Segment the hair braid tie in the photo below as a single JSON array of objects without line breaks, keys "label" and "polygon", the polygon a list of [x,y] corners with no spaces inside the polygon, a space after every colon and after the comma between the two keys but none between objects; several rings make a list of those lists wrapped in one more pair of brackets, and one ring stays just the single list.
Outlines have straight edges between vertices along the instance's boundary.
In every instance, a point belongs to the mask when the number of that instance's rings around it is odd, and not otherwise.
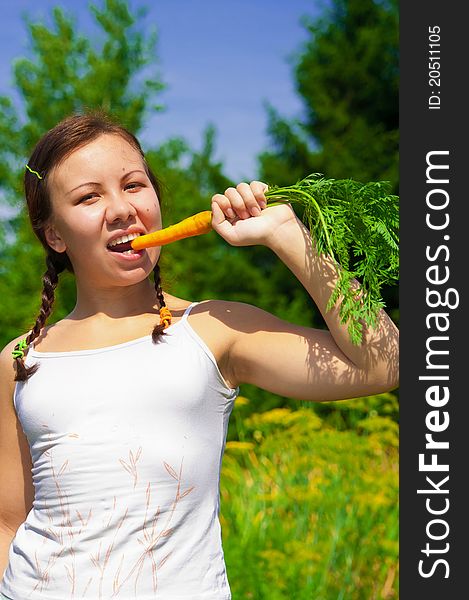
[{"label": "hair braid tie", "polygon": [[170,311],[166,306],[162,306],[159,311],[160,317],[160,324],[162,324],[164,329],[165,329],[172,324],[171,323],[172,316]]},{"label": "hair braid tie", "polygon": [[25,338],[18,343],[17,343],[12,353],[13,358],[15,359],[17,358],[24,359],[24,350],[28,349],[28,344],[26,340],[26,338]]}]

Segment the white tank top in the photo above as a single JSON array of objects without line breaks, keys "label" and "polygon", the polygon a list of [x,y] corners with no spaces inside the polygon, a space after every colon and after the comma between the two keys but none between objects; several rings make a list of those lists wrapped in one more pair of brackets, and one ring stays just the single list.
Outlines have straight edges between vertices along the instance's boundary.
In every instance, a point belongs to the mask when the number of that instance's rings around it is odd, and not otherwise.
[{"label": "white tank top", "polygon": [[39,352],[31,347],[25,360],[27,366],[40,362],[39,370],[26,382],[17,382],[13,402],[30,447],[35,495],[33,507],[19,528],[9,548],[9,563],[0,585],[0,591],[15,600],[108,600],[112,598],[119,600],[230,600],[231,594],[226,572],[219,519],[219,480],[229,418],[239,390],[228,387],[210,350],[186,320],[193,302],[178,322],[165,329],[166,334],[155,345],[150,335],[110,347],[70,352]]}]

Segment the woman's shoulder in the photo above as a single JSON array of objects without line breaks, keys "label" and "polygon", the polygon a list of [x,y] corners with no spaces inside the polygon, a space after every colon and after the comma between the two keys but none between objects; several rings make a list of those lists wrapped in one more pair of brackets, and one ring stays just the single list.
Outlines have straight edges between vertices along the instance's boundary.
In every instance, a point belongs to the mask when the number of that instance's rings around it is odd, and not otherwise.
[{"label": "woman's shoulder", "polygon": [[226,326],[231,328],[234,324],[235,315],[238,311],[237,306],[239,303],[233,301],[212,299],[206,299],[187,304],[187,309],[191,304],[195,304],[190,311],[190,319],[192,322],[199,321],[206,324],[209,327]]},{"label": "woman's shoulder", "polygon": [[239,301],[223,300],[212,299],[198,302],[196,306],[191,310],[191,314],[204,316],[213,323],[218,322],[231,329],[238,330],[245,330],[247,326],[250,329],[265,322],[279,321],[278,317],[252,304]]},{"label": "woman's shoulder", "polygon": [[13,352],[17,344],[29,335],[30,330],[7,343],[0,353],[0,380],[3,385],[7,385],[12,391],[15,385],[14,378],[16,374],[15,367],[15,361],[13,357]]},{"label": "woman's shoulder", "polygon": [[221,338],[227,346],[231,346],[237,339],[245,334],[254,332],[260,329],[277,326],[280,321],[277,317],[251,304],[237,301],[211,299],[200,301],[191,309],[189,321],[194,328],[199,328],[204,334],[213,338]]}]

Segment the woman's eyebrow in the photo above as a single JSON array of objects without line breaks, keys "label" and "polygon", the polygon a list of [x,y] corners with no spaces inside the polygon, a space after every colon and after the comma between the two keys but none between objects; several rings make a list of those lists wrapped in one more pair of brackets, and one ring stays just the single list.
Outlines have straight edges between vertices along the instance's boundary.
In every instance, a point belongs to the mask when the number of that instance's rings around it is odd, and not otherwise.
[{"label": "woman's eyebrow", "polygon": [[90,185],[94,185],[98,186],[102,184],[100,184],[96,182],[88,182],[81,184],[71,190],[65,193],[68,195],[75,191],[76,190],[82,187]]},{"label": "woman's eyebrow", "polygon": [[121,180],[123,180],[131,175],[135,173],[140,173],[146,176],[146,172],[144,170],[140,169],[136,169],[124,174],[121,178]]},{"label": "woman's eyebrow", "polygon": [[[66,195],[72,194],[71,193],[80,188],[85,186],[92,185],[100,186],[101,184],[97,182],[88,182],[81,184],[66,193]],[[121,177],[121,181],[125,179],[131,175],[135,173],[141,173],[145,175],[146,175],[145,171],[140,169],[137,169],[126,173]]]}]

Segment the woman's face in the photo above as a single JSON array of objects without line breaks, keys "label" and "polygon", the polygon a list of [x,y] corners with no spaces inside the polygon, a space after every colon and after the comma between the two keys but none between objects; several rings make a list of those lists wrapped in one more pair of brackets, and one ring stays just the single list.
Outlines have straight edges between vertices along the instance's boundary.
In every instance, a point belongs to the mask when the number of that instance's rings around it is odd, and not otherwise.
[{"label": "woman's face", "polygon": [[52,215],[45,233],[49,245],[58,252],[66,251],[74,269],[75,277],[96,286],[101,287],[138,283],[150,274],[159,257],[160,248],[156,247],[130,254],[110,250],[108,244],[119,236],[134,232],[145,234],[161,228],[161,216],[158,197],[145,171],[140,153],[123,138],[112,134],[103,134],[95,140],[76,150],[52,171],[48,182],[51,195]]}]

